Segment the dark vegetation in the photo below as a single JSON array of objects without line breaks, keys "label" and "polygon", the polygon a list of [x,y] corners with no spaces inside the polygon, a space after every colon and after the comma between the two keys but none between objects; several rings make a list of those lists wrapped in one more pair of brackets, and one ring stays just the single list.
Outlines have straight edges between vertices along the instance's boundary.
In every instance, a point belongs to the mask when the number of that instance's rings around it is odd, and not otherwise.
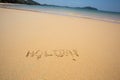
[{"label": "dark vegetation", "polygon": [[36,5],[40,5],[40,4],[32,0],[0,0],[0,2],[5,3],[14,3],[23,4]]}]

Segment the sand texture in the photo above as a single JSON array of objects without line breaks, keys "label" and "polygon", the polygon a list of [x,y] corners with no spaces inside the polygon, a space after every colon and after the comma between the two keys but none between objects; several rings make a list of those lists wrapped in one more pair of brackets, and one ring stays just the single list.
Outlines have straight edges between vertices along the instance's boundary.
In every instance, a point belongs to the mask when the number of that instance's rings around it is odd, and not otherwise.
[{"label": "sand texture", "polygon": [[18,10],[10,9],[0,8],[0,80],[120,80],[120,24],[96,20],[82,18],[78,18],[67,16],[63,16],[52,14],[35,12]]}]

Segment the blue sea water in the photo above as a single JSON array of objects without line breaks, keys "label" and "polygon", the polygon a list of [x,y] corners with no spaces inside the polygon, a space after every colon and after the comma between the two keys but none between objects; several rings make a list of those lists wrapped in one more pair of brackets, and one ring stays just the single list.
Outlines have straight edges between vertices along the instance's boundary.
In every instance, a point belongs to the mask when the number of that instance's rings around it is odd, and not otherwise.
[{"label": "blue sea water", "polygon": [[27,10],[39,12],[48,13],[60,15],[75,17],[79,18],[83,18],[96,19],[98,20],[111,22],[120,23],[120,12],[110,12],[97,10],[83,9],[71,8],[63,7],[51,6],[45,5],[47,6],[32,5],[17,4],[16,5],[12,4],[11,5],[9,4],[7,5],[2,5],[2,7],[12,8],[17,9]]}]

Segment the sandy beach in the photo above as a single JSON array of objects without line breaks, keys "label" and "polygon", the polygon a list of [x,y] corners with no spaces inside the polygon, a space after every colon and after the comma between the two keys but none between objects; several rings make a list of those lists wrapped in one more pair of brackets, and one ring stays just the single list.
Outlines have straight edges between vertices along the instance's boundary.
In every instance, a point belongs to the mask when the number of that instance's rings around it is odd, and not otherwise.
[{"label": "sandy beach", "polygon": [[64,16],[52,14],[36,12],[10,9],[0,8],[0,80],[120,80],[120,24],[96,20],[81,18],[77,18],[68,16]]}]

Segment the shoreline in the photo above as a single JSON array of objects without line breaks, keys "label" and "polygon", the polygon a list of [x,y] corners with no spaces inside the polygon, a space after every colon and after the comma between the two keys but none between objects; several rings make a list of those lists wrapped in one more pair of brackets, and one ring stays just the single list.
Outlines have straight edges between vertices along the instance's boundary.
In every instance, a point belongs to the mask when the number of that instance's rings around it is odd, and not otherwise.
[{"label": "shoreline", "polygon": [[[96,17],[91,18],[88,16],[76,16],[65,14],[61,14],[50,12],[46,12],[33,10],[23,9],[17,8],[13,8],[8,5],[5,4],[4,6],[4,2],[2,6],[1,5],[0,3],[0,8],[11,9],[23,11],[27,11],[39,13],[43,13],[57,15],[62,16],[66,16],[71,17],[80,18],[89,19],[96,20],[100,21],[113,23],[120,24],[120,21],[109,20],[107,19],[108,20],[103,20],[99,18],[94,18]],[[22,5],[20,4],[15,4],[16,5]],[[11,3],[7,3],[10,4],[11,6]],[[25,5],[24,3],[23,5]],[[14,4],[13,4],[13,5],[14,5]]]}]

